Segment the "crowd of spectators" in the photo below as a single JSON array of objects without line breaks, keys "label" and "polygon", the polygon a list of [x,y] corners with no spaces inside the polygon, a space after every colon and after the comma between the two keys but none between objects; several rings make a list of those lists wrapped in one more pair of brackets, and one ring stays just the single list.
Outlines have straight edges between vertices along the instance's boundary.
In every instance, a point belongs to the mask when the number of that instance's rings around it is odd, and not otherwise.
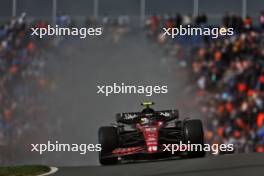
[{"label": "crowd of spectators", "polygon": [[[12,146],[16,146],[17,142],[24,133],[29,132],[33,135],[36,130],[41,127],[41,123],[39,126],[34,125],[30,125],[31,123],[38,124],[38,118],[36,115],[41,108],[39,105],[39,97],[38,90],[44,87],[46,83],[45,76],[43,73],[43,68],[45,65],[45,58],[42,57],[42,53],[48,43],[32,37],[29,24],[26,21],[26,14],[23,14],[17,18],[13,18],[9,21],[0,25],[0,151],[0,163],[4,163],[2,155],[7,155],[5,148]],[[33,25],[41,27],[45,27],[45,22],[37,22]]]},{"label": "crowd of spectators", "polygon": [[[264,29],[264,12],[261,12],[259,19],[259,24],[253,25],[253,19],[247,15],[244,19],[240,16],[227,13],[223,18],[220,27],[232,27],[235,31],[235,35],[227,37],[220,37],[216,39],[209,40],[203,39],[199,45],[188,50],[192,53],[189,62],[198,87],[197,94],[198,99],[200,97],[201,110],[205,116],[206,126],[205,135],[207,142],[214,143],[232,143],[236,145],[236,152],[264,152]],[[196,18],[192,18],[187,15],[188,20],[184,24],[182,16],[178,14],[173,17],[166,16],[162,17],[155,15],[149,18],[146,23],[148,30],[148,34],[154,37],[160,44],[168,43],[173,46],[170,49],[179,48],[181,44],[179,41],[168,41],[168,39],[160,38],[160,32],[163,27],[169,28],[176,27],[180,24],[184,25],[189,24],[196,25],[207,25],[207,18],[205,14],[200,15]]]},{"label": "crowd of spectators", "polygon": [[197,49],[192,65],[193,71],[197,77],[197,83],[200,90],[200,94],[204,96],[204,94],[209,96],[203,109],[205,114],[207,114],[209,123],[208,128],[207,139],[213,142],[219,142],[236,143],[242,151],[243,150],[264,151],[264,106],[263,102],[264,98],[264,65],[263,61],[264,57],[264,47],[263,49],[264,36],[260,33],[253,31],[244,32],[230,38],[213,40],[208,44]]}]

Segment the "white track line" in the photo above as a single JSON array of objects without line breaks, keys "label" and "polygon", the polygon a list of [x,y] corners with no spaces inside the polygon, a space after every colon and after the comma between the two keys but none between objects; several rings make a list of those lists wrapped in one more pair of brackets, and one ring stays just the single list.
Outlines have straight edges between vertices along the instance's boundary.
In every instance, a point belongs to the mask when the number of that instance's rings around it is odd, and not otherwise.
[{"label": "white track line", "polygon": [[56,167],[50,167],[50,171],[46,173],[38,175],[36,176],[45,176],[53,174],[57,172],[58,170],[58,168]]}]

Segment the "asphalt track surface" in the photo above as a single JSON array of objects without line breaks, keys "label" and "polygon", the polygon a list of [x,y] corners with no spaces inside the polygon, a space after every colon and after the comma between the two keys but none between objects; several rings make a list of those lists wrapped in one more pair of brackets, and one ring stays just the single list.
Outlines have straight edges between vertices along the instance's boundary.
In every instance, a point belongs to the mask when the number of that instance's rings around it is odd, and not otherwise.
[{"label": "asphalt track surface", "polygon": [[192,159],[181,159],[170,161],[147,162],[143,163],[129,164],[125,164],[113,166],[100,166],[66,167],[59,168],[59,171],[53,176],[120,176],[184,176],[264,176],[264,154],[259,154],[255,153],[253,154],[245,154],[225,155],[212,157]]}]

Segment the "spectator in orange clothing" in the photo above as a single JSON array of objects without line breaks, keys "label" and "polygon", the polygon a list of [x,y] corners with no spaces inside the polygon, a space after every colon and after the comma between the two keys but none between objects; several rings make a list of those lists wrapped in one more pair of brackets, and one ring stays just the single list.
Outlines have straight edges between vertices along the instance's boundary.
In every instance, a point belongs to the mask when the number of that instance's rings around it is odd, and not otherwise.
[{"label": "spectator in orange clothing", "polygon": [[174,26],[174,22],[172,18],[169,18],[166,22],[165,26],[166,26],[167,29],[172,29]]},{"label": "spectator in orange clothing", "polygon": [[34,43],[35,42],[30,41],[28,44],[27,48],[29,52],[29,53],[33,53],[34,52],[36,47]]},{"label": "spectator in orange clothing", "polygon": [[245,92],[247,88],[246,84],[244,83],[238,83],[237,88],[240,93]]},{"label": "spectator in orange clothing", "polygon": [[245,29],[251,29],[253,24],[253,21],[251,17],[247,16],[246,17],[244,20],[244,25]]},{"label": "spectator in orange clothing", "polygon": [[226,108],[229,113],[231,113],[233,110],[233,104],[231,102],[227,102],[226,104]]},{"label": "spectator in orange clothing", "polygon": [[220,51],[216,51],[214,55],[215,62],[216,61],[220,61],[222,57],[222,53]]},{"label": "spectator in orange clothing", "polygon": [[259,112],[257,116],[257,120],[256,123],[259,129],[260,128],[263,126],[264,122],[264,112]]}]

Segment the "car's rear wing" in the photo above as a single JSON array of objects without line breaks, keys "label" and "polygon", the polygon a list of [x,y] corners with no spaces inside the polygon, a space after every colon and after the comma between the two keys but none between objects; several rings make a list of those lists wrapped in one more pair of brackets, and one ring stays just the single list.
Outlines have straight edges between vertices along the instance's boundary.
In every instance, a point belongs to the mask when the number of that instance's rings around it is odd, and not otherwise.
[{"label": "car's rear wing", "polygon": [[136,112],[120,113],[116,114],[116,120],[118,123],[122,123],[129,124],[137,123],[138,120],[142,117],[147,116],[151,116],[155,117],[156,116],[160,118],[166,118],[163,120],[168,121],[170,121],[179,118],[179,114],[178,110],[164,110],[160,111],[155,111],[155,113],[147,114],[145,114],[140,112]]}]

